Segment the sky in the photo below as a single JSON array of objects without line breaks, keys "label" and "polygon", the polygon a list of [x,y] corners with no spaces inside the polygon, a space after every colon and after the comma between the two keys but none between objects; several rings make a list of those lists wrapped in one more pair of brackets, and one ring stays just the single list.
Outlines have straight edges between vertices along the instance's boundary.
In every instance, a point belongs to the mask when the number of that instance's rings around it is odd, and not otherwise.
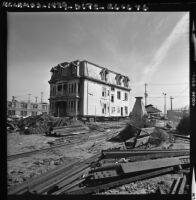
[{"label": "sky", "polygon": [[35,101],[35,97],[38,96],[38,101],[40,101],[42,91],[44,101],[48,102],[50,88],[48,82],[51,76],[50,69],[60,63],[76,60],[86,60],[120,73],[129,76],[131,89],[131,105],[134,105],[136,96],[144,96],[144,84],[147,83],[147,94],[148,92],[147,104],[152,104],[159,109],[163,111],[164,107],[164,97],[163,93],[166,93],[166,103],[167,109],[170,109],[170,96],[174,97],[173,102],[173,109],[180,108],[189,105],[189,12],[137,12],[73,13],[40,13],[13,13],[8,13],[7,72],[7,97],[10,101],[13,95],[18,100],[28,100],[28,94],[30,94],[31,101]]}]

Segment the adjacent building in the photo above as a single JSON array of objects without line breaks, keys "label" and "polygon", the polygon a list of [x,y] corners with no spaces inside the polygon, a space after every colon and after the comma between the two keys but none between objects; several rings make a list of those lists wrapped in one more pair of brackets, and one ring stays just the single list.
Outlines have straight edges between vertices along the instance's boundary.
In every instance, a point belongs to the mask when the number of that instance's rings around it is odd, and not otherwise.
[{"label": "adjacent building", "polygon": [[50,88],[50,96],[49,100],[50,104],[49,112],[54,116],[63,116],[84,117],[124,117],[129,116],[130,108],[130,94],[129,77],[110,70],[106,68],[90,62],[85,60],[81,61],[77,60],[72,62],[66,62],[59,64],[51,69],[51,79],[49,80]]},{"label": "adjacent building", "polygon": [[162,113],[163,112],[153,106],[154,105],[150,104],[146,106],[145,106],[148,116],[151,118],[155,117],[156,119],[156,117],[160,118]]},{"label": "adjacent building", "polygon": [[29,102],[22,101],[18,101],[14,99],[14,96],[12,100],[13,101],[8,101],[7,104],[7,115],[10,117],[14,117],[14,116],[18,117],[22,117],[35,116],[41,114],[50,112],[49,111],[49,107],[48,103],[43,103],[45,102],[39,103],[35,103],[28,101]]}]

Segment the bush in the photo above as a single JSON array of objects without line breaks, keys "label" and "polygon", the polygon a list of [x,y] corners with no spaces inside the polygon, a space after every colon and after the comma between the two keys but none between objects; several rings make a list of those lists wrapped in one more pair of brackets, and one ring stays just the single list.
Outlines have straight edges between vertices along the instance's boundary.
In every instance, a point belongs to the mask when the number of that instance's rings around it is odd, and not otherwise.
[{"label": "bush", "polygon": [[190,119],[189,115],[187,115],[183,116],[183,117],[180,121],[177,127],[177,129],[180,133],[185,135],[189,134],[190,128]]}]

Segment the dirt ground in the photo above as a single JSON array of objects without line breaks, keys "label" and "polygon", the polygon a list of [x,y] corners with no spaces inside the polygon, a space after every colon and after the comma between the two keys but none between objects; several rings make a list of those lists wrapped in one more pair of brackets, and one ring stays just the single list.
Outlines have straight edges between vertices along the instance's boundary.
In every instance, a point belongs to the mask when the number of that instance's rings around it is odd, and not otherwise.
[{"label": "dirt ground", "polygon": [[[104,149],[121,147],[122,148],[124,147],[124,143],[109,142],[105,140],[110,138],[118,133],[125,126],[126,122],[111,123],[97,123],[92,126],[89,133],[72,136],[76,139],[83,138],[85,135],[87,139],[79,144],[77,143],[70,146],[70,142],[59,148],[49,150],[49,151],[42,153],[35,154],[28,157],[13,160],[7,162],[8,174],[8,188],[11,186],[16,185],[34,177],[38,176],[54,168],[63,164],[67,164],[72,161],[80,160],[88,158],[96,154]],[[23,135],[18,132],[13,133],[9,133],[7,136],[8,147],[7,148],[8,155],[11,155],[24,152],[46,148],[51,146],[51,142],[55,143],[59,138],[52,137],[48,137],[44,135]],[[167,174],[167,175],[128,184],[107,191],[100,194],[144,194],[155,193],[159,185],[165,186],[163,188],[167,192],[171,185],[173,180],[180,175],[178,174]],[[189,149],[190,144],[185,142],[184,140],[179,139],[172,143],[171,149]],[[66,137],[64,139],[60,139],[67,141]],[[153,147],[156,148],[163,148],[161,147]]]},{"label": "dirt ground", "polygon": [[[121,143],[116,143],[106,142],[104,138],[110,137],[114,134],[116,134],[116,129],[107,129],[106,132],[95,130],[83,135],[87,136],[88,140],[84,141],[79,144],[78,143],[68,146],[70,143],[66,144],[62,147],[49,150],[49,151],[36,154],[26,157],[13,160],[7,162],[8,174],[8,187],[21,183],[33,177],[39,176],[39,175],[48,171],[60,165],[65,164],[65,165],[72,161],[82,160],[90,157],[98,153],[103,149],[113,148],[117,147],[121,147],[124,145]],[[50,143],[60,139],[53,137],[49,137],[42,135],[22,135],[18,132],[14,133],[8,133],[7,138],[8,145],[7,147],[8,155],[11,155],[50,147]],[[81,135],[77,135],[72,137],[78,139],[84,137]],[[66,142],[66,137],[64,139]]]}]

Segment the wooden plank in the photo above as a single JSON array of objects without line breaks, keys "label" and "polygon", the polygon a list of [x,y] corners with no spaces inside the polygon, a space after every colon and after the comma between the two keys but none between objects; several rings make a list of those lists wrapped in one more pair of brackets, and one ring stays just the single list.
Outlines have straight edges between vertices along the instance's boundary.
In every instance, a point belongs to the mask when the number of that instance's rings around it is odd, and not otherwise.
[{"label": "wooden plank", "polygon": [[190,154],[190,150],[186,149],[182,149],[184,150],[113,150],[107,151],[103,150],[102,153],[102,155],[104,159],[117,158],[124,158],[136,156],[145,156],[151,154],[163,154],[168,155],[170,154],[175,155],[175,152],[178,156],[180,152],[181,155],[188,155]]},{"label": "wooden plank", "polygon": [[100,163],[101,163],[102,167],[103,166],[106,164],[110,163],[119,162],[120,159],[121,161],[121,158],[124,158],[128,160],[128,162],[141,161],[152,159],[165,158],[169,157],[186,156],[190,155],[190,152],[186,151],[184,152],[178,151],[180,152],[169,152],[157,153],[142,155],[141,156],[139,155],[134,156],[130,155],[129,157],[129,155],[116,159],[114,158],[102,159]]},{"label": "wooden plank", "polygon": [[181,179],[181,177],[178,177],[178,178],[174,180],[171,187],[170,194],[176,194],[177,189]]},{"label": "wooden plank", "polygon": [[190,163],[190,158],[187,156],[180,156],[182,157],[166,158],[144,161],[140,161],[128,163],[121,163],[121,167],[123,172],[126,173],[138,172],[140,171],[156,169],[166,167],[178,165],[182,164],[186,164]]},{"label": "wooden plank", "polygon": [[157,193],[158,192],[160,194],[166,194],[166,193],[159,185]]},{"label": "wooden plank", "polygon": [[186,175],[184,175],[182,179],[182,181],[180,185],[180,187],[177,193],[180,194],[184,194],[184,189],[186,184],[187,178],[186,180]]},{"label": "wooden plank", "polygon": [[78,194],[76,195],[83,194],[90,194],[95,193],[101,191],[102,191],[115,187],[126,184],[136,181],[137,181],[149,178],[163,174],[165,174],[173,171],[174,169],[174,167],[170,167],[168,168],[163,169],[159,170],[156,170],[152,172],[148,172],[140,175],[132,176],[134,177],[123,178],[119,180],[110,182],[111,183],[102,184],[98,186],[90,187],[88,187],[72,191],[68,192],[68,194]]}]

